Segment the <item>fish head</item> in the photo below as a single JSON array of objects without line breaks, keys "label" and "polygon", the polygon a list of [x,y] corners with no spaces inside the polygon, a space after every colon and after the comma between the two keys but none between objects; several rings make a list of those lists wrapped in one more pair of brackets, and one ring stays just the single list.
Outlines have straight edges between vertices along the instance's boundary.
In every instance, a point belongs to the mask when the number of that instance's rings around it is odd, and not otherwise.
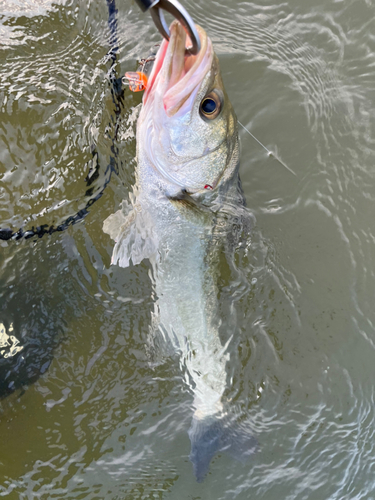
[{"label": "fish head", "polygon": [[190,55],[185,47],[189,43],[184,28],[175,20],[170,27],[170,41],[163,40],[156,57],[143,99],[143,105],[138,122],[138,157],[142,154],[146,155],[149,164],[153,166],[165,180],[190,194],[216,189],[223,179],[234,171],[238,162],[238,141],[237,120],[232,106],[225,91],[220,72],[218,59],[213,49],[212,43],[204,30],[197,26],[202,48],[197,55]]}]

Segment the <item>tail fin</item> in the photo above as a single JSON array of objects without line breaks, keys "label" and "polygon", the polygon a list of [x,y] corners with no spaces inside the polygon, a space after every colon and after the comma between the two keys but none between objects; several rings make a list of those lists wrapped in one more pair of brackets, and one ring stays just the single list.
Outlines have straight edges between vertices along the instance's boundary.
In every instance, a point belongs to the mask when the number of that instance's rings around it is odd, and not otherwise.
[{"label": "tail fin", "polygon": [[249,433],[247,429],[243,428],[237,423],[225,418],[215,419],[211,417],[201,420],[193,417],[192,424],[188,432],[191,443],[191,452],[189,458],[193,465],[194,473],[198,482],[202,482],[209,469],[209,465],[212,459],[217,453],[224,452],[228,453],[231,457],[243,463],[245,463],[250,456],[254,454],[257,448],[257,439]]}]

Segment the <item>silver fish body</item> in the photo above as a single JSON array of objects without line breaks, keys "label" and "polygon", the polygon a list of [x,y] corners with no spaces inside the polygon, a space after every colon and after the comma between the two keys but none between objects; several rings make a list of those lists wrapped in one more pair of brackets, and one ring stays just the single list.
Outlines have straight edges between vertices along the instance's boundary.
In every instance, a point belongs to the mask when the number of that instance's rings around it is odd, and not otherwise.
[{"label": "silver fish body", "polygon": [[218,332],[220,323],[217,283],[220,255],[224,249],[231,230],[231,214],[241,211],[243,200],[239,185],[239,143],[236,118],[222,83],[217,58],[213,51],[211,42],[204,31],[198,27],[202,48],[198,56],[185,57],[185,33],[178,23],[172,23],[170,43],[164,41],[159,50],[144,98],[137,126],[137,160],[136,181],[131,199],[131,206],[125,202],[122,209],[104,222],[104,229],[116,242],[112,261],[124,267],[131,261],[136,264],[146,257],[152,262],[157,303],[159,331],[179,355],[181,364],[186,370],[194,398],[194,416],[189,434],[192,445],[191,458],[197,479],[202,481],[214,453],[225,449],[236,456],[234,446],[240,448],[239,459],[244,458],[254,450],[254,440],[250,435],[236,431],[231,432],[226,423],[223,396],[227,386],[226,364],[228,360],[226,346],[222,346]]}]

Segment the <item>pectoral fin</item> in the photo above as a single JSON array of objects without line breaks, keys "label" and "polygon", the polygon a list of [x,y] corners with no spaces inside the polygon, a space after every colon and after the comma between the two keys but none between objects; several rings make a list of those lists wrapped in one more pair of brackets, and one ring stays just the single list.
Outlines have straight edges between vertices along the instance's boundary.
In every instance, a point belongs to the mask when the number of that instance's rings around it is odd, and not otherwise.
[{"label": "pectoral fin", "polygon": [[117,264],[121,267],[128,267],[131,260],[133,265],[137,265],[144,259],[151,258],[156,252],[157,244],[152,228],[152,224],[148,221],[146,216],[136,204],[133,208],[127,201],[122,202],[122,208],[115,213],[109,216],[103,223],[103,231],[108,234],[115,242],[111,263]]}]

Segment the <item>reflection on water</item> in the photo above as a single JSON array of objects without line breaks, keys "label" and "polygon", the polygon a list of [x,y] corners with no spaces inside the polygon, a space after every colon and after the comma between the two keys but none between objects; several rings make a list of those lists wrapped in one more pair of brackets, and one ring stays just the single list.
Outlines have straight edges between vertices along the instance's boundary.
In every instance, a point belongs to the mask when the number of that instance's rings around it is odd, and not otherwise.
[{"label": "reflection on water", "polygon": [[[250,462],[242,466],[225,455],[215,457],[205,482],[196,485],[188,458],[190,446],[187,434],[193,401],[176,358],[160,356],[148,333],[155,302],[147,262],[126,270],[109,266],[113,243],[102,231],[103,220],[116,210],[134,182],[134,127],[140,96],[125,94],[124,111],[118,135],[119,171],[83,223],[43,239],[1,243],[0,324],[0,350],[23,346],[17,391],[0,402],[0,495],[12,498],[187,498],[346,499],[372,497],[374,470],[373,362],[375,346],[373,224],[374,146],[374,63],[373,14],[370,2],[268,3],[221,3],[211,0],[185,4],[200,25],[206,27],[219,55],[226,88],[240,121],[298,175],[292,176],[243,131],[241,174],[248,206],[257,220],[250,243],[237,249],[235,266],[222,268],[221,305],[225,318],[221,335],[235,334],[229,348],[227,395],[240,422],[250,422],[260,449]],[[97,144],[99,165],[98,190],[111,154],[111,123],[114,111],[107,76],[108,33],[105,1],[25,2],[0,2],[0,227],[56,224],[85,206],[86,178],[92,158],[91,146]],[[120,72],[134,68],[159,38],[149,18],[140,14],[137,7],[126,2],[119,5]],[[8,373],[9,358],[0,358],[1,374]]]},{"label": "reflection on water", "polygon": [[20,343],[19,339],[16,338],[13,334],[14,330],[13,325],[11,322],[8,332],[3,324],[0,324],[0,355],[5,359],[13,357],[23,349],[23,347]]}]

